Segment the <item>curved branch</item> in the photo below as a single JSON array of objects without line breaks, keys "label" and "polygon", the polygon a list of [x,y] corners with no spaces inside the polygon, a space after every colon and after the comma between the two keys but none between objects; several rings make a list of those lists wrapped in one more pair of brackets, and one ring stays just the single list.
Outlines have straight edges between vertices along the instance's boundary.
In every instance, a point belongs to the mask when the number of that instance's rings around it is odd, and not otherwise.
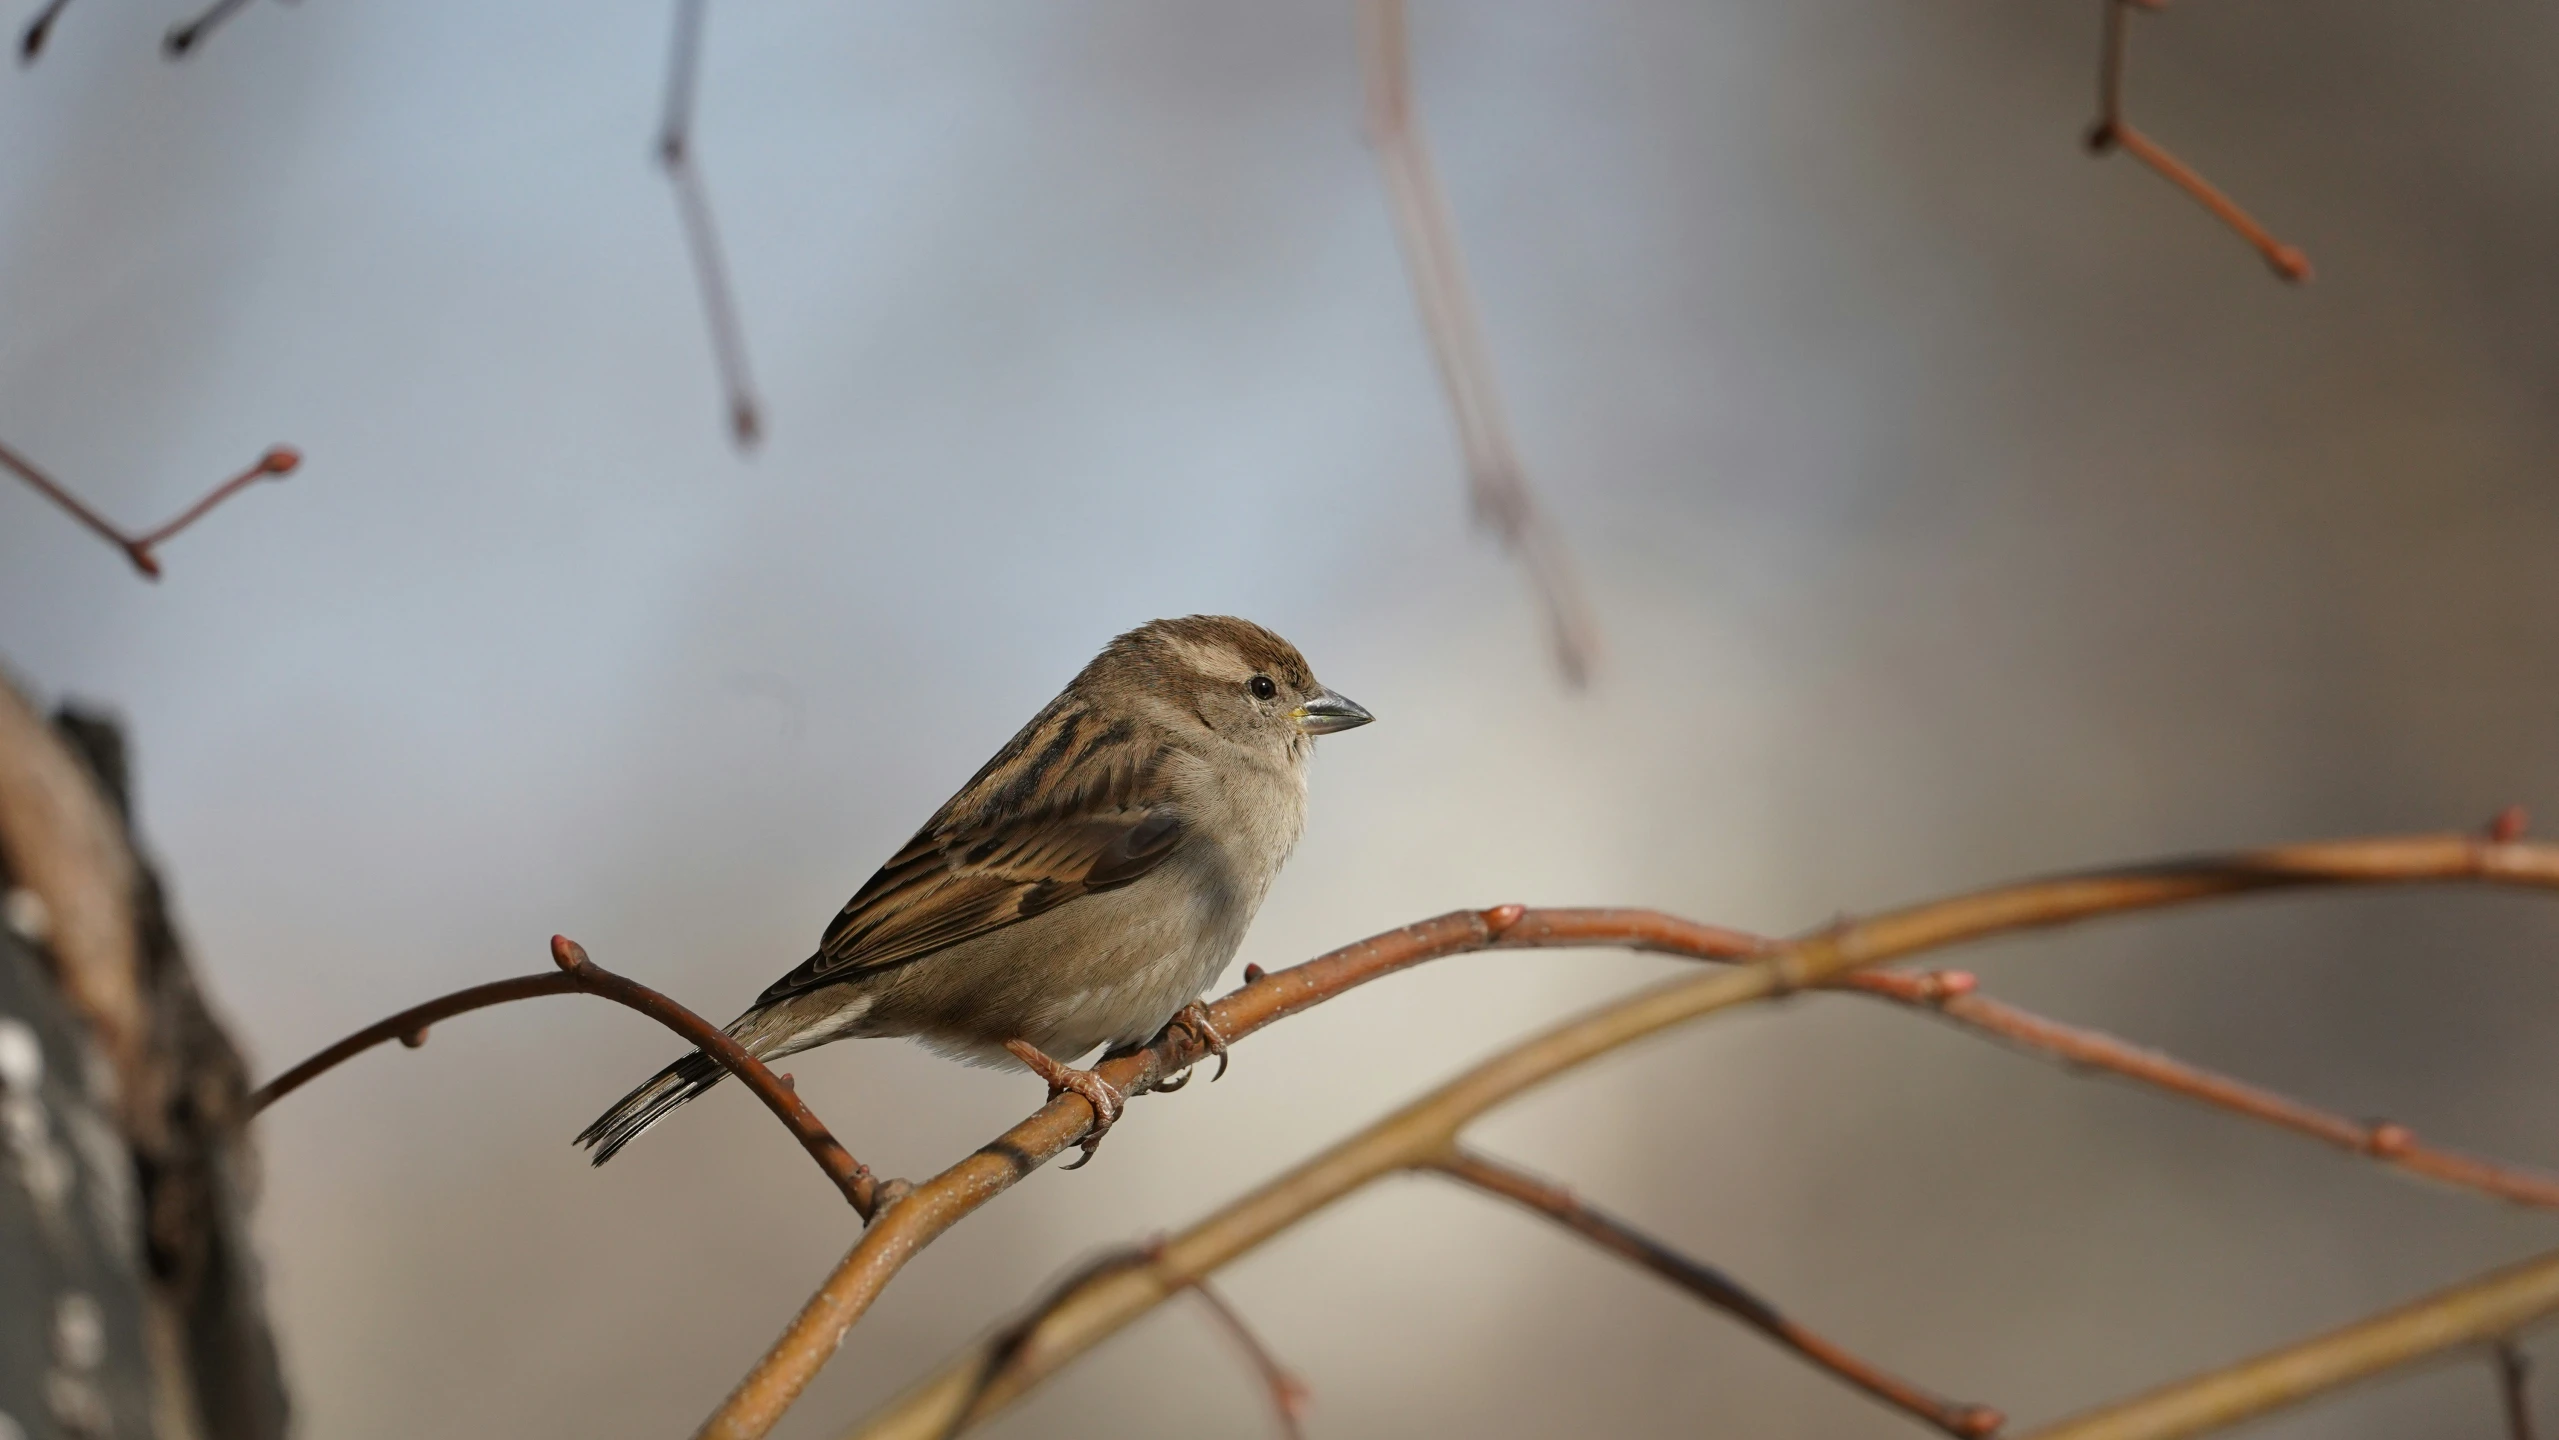
[{"label": "curved branch", "polygon": [[367,1050],[396,1039],[413,1049],[423,1044],[430,1026],[450,1017],[494,1005],[543,996],[574,993],[580,989],[574,976],[563,971],[519,977],[471,987],[405,1010],[342,1039],[257,1088],[250,1097],[251,1114],[256,1114],[315,1078]]},{"label": "curved branch", "polygon": [[1799,1324],[1719,1270],[1688,1257],[1586,1203],[1568,1189],[1459,1146],[1430,1163],[1426,1168],[1543,1216],[1659,1276],[1763,1334],[1810,1363],[1879,1400],[1961,1440],[1979,1440],[1998,1431],[2006,1417],[1989,1406],[1949,1400],[1881,1370]]},{"label": "curved branch", "polygon": [[2037,1429],[2021,1440],[2173,1440],[2236,1424],[2378,1374],[2462,1346],[2494,1342],[2559,1311],[2559,1252],[2551,1252],[2302,1342],[2153,1391],[2146,1395]]},{"label": "curved branch", "polygon": [[660,992],[596,965],[578,943],[556,935],[550,944],[559,973],[528,976],[472,987],[406,1010],[335,1043],[257,1089],[250,1102],[253,1114],[357,1054],[395,1038],[412,1047],[423,1044],[429,1026],[451,1016],[515,1000],[570,993],[594,994],[649,1016],[687,1040],[745,1085],[785,1124],[867,1224],[874,1216],[884,1195],[899,1182],[882,1182],[837,1141],[791,1086],[719,1028]]},{"label": "curved branch", "polygon": [[[1643,991],[1554,1028],[1505,1051],[1234,1202],[1168,1243],[1158,1264],[1093,1279],[1053,1309],[998,1382],[970,1400],[983,1359],[974,1351],[953,1361],[853,1433],[868,1437],[941,1435],[985,1417],[1184,1286],[1387,1173],[1430,1165],[1452,1150],[1458,1129],[1491,1106],[1602,1055],[1690,1019],[1832,981],[1910,954],[1996,934],[2285,887],[2467,882],[2559,889],[2559,848],[2499,836],[2453,834],[2317,843],[2030,880],[1847,922],[1760,950],[1749,964]],[[1092,1117],[1085,1101],[1061,1096],[990,1146],[924,1184],[868,1231],[768,1353],[698,1433],[707,1440],[764,1435],[893,1274],[925,1243],[1080,1136]],[[1641,911],[1522,912],[1504,907],[1479,917],[1451,916],[1426,926],[1477,918],[1488,933],[1474,948],[1531,944],[1607,944],[1723,958],[1756,953],[1748,938]],[[1211,1017],[1232,1039],[1256,1026],[1231,1025],[1221,1008],[1256,1001],[1259,989],[1336,959],[1333,955],[1268,977],[1211,1007]],[[1162,1050],[1176,1067],[1198,1057],[1179,1033],[1121,1064],[1131,1079]],[[1714,937],[1714,947],[1689,950],[1676,943],[1681,931]]]},{"label": "curved branch", "polygon": [[705,0],[677,0],[656,153],[670,181],[708,327],[714,360],[726,404],[732,441],[740,451],[750,451],[760,442],[762,428],[761,407],[751,379],[738,309],[702,174],[692,157],[691,131],[705,17]]}]

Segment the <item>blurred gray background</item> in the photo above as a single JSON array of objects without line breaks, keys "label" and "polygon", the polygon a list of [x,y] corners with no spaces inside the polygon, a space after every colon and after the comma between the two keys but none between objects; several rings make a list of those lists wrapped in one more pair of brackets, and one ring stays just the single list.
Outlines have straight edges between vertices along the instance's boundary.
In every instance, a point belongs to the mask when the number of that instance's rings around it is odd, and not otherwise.
[{"label": "blurred gray background", "polygon": [[[132,722],[142,811],[211,984],[265,1073],[388,1011],[464,983],[543,968],[552,931],[723,1018],[804,953],[843,897],[1110,634],[1154,615],[1233,610],[1281,629],[1382,723],[1324,746],[1310,831],[1241,957],[1270,966],[1457,904],[1632,902],[1774,931],[2028,871],[2308,835],[2469,826],[2516,800],[2559,816],[2559,12],[2544,4],[2223,0],[2138,21],[2132,113],[2318,262],[2299,291],[2131,159],[2090,160],[2094,3],[1420,4],[1416,82],[1533,477],[1588,570],[1612,653],[1594,691],[1563,692],[1516,571],[1466,520],[1453,440],[1357,117],[1345,4],[715,5],[698,132],[770,418],[761,454],[730,452],[668,189],[648,161],[667,33],[663,6],[337,1],[249,8],[182,67],[155,58],[174,6],[77,0],[41,64],[0,78],[0,432],[121,520],[152,523],[276,440],[310,457],[169,545],[156,587],[24,489],[0,485],[0,657],[39,690],[113,704]],[[2555,1242],[2559,1222],[2417,1187],[2304,1142],[2053,1070],[1882,1008],[1821,996],[1696,1027],[1578,1075],[1480,1127],[1487,1148],[1562,1176],[1912,1377],[2040,1419],[2309,1331]],[[351,1066],[266,1119],[263,1237],[307,1436],[683,1434],[753,1360],[852,1238],[841,1201],[747,1097],[726,1088],[593,1173],[568,1136],[671,1052],[656,1027],[597,1002],[554,1000],[478,1015]],[[1896,1436],[1912,1429],[1677,1295],[1490,1202],[1415,1179],[1358,1198],[1232,1271],[1229,1292],[1315,1388],[1312,1434]],[[2524,896],[2396,895],[2259,902],[2010,942],[1962,956],[1991,989],[2457,1145],[2559,1164],[2559,906]],[[1518,1033],[1672,971],[1658,959],[1549,953],[1454,961],[1386,982],[1251,1042],[1224,1083],[1142,1105],[1087,1171],[1039,1174],[926,1254],[854,1335],[783,1432],[825,1437],[1098,1247],[1181,1224]],[[1009,1435],[1268,1434],[1248,1372],[1180,1305],[1126,1335],[1005,1423]],[[1038,1085],[882,1041],[795,1061],[803,1091],[866,1161],[928,1174],[1029,1110]],[[2454,1363],[2262,1428],[2282,1437],[2501,1434],[2486,1365]]]}]

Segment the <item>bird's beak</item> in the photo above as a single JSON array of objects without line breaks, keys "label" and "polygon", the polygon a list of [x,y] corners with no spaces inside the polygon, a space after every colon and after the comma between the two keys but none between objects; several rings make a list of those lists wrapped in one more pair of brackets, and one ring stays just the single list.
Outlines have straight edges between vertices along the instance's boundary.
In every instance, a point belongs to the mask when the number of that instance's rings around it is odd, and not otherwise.
[{"label": "bird's beak", "polygon": [[1370,723],[1375,716],[1354,702],[1327,689],[1292,710],[1291,717],[1306,734],[1318,735],[1351,729]]}]

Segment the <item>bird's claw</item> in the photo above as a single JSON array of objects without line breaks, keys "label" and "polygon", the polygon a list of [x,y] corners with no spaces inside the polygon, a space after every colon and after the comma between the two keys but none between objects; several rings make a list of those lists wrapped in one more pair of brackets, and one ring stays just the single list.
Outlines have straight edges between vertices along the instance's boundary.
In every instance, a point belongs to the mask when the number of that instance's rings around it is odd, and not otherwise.
[{"label": "bird's claw", "polygon": [[1051,1099],[1070,1092],[1084,1099],[1094,1112],[1092,1122],[1081,1142],[1081,1156],[1063,1169],[1077,1169],[1089,1161],[1125,1106],[1125,1097],[1093,1071],[1065,1066],[1031,1044],[1020,1040],[1008,1042],[1005,1048],[1047,1083]]},{"label": "bird's claw", "polygon": [[[1230,1062],[1228,1042],[1212,1021],[1205,1005],[1195,1000],[1185,1006],[1165,1025],[1168,1031],[1176,1027],[1187,1030],[1207,1052],[1218,1059],[1218,1069],[1212,1077],[1212,1083],[1223,1078]],[[1159,1090],[1177,1088],[1188,1081],[1187,1069],[1182,1079],[1173,1086],[1157,1086]]]}]

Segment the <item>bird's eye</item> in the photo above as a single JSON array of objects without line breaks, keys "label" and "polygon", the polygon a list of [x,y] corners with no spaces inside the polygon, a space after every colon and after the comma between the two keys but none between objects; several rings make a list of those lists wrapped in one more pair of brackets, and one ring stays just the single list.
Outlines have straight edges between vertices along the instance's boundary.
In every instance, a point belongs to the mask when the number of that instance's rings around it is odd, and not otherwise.
[{"label": "bird's eye", "polygon": [[1275,697],[1277,690],[1275,683],[1266,675],[1255,674],[1247,685],[1254,698],[1267,701]]}]

